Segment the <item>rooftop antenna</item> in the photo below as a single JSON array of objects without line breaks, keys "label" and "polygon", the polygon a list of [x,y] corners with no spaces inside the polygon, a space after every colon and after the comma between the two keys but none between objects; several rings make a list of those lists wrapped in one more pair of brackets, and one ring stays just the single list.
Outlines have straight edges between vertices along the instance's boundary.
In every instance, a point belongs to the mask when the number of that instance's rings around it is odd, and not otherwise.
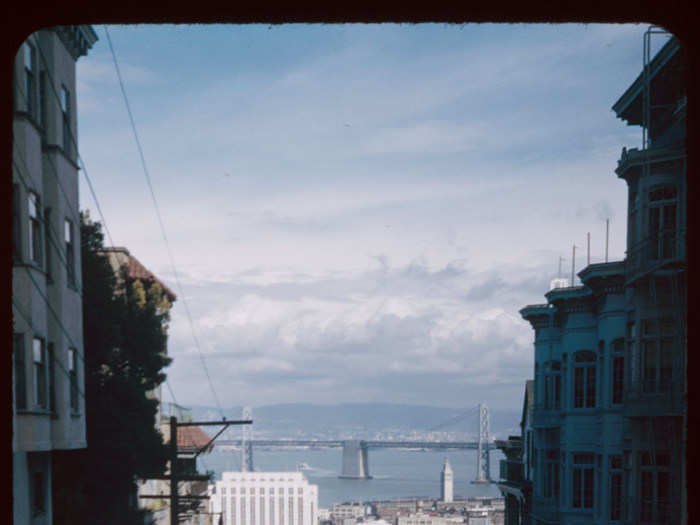
[{"label": "rooftop antenna", "polygon": [[605,254],[605,261],[607,264],[608,260],[608,255],[609,235],[609,219],[610,218],[606,219],[606,233]]},{"label": "rooftop antenna", "polygon": [[574,243],[572,250],[572,258],[571,279],[571,285],[569,286],[575,286],[574,282],[575,272],[574,274],[575,268],[575,258],[576,246]]},{"label": "rooftop antenna", "polygon": [[561,256],[559,256],[558,269],[558,278],[561,278],[562,276],[562,261],[566,260]]}]

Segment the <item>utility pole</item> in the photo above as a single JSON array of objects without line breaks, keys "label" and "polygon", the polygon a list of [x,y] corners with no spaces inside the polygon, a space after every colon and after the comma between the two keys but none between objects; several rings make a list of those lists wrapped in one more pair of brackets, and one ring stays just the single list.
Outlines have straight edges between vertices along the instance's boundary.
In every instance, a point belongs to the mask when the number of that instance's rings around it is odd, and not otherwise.
[{"label": "utility pole", "polygon": [[170,419],[170,501],[170,525],[178,525],[178,516],[179,502],[177,468],[177,420],[175,416],[171,416]]},{"label": "utility pole", "polygon": [[222,429],[204,446],[196,452],[195,458],[210,447],[217,437],[230,425],[251,425],[253,421],[247,420],[228,421],[224,419],[221,421],[187,422],[178,423],[176,416],[171,416],[169,421],[170,433],[169,454],[170,458],[170,471],[168,475],[154,475],[148,476],[144,479],[157,479],[168,480],[170,485],[170,495],[164,495],[151,494],[138,496],[142,498],[155,499],[170,499],[170,525],[178,525],[180,499],[193,500],[209,499],[209,496],[187,495],[180,496],[178,490],[178,481],[209,481],[209,475],[179,473],[177,439],[177,427],[194,426],[204,426],[223,425]]}]

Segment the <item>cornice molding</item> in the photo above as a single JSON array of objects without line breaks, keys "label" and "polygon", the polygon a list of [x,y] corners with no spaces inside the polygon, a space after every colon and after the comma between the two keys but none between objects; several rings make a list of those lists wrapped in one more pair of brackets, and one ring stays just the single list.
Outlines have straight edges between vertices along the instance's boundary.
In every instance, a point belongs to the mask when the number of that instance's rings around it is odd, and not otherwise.
[{"label": "cornice molding", "polygon": [[76,62],[79,57],[87,55],[88,51],[98,39],[97,35],[91,26],[87,25],[70,25],[66,26],[57,26],[53,28],[66,48]]}]

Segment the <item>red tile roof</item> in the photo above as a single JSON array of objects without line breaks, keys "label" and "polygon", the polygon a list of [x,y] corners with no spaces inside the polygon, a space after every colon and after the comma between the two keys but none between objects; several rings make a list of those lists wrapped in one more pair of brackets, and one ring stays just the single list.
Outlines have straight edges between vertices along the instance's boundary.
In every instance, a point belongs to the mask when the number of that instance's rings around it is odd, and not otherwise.
[{"label": "red tile roof", "polygon": [[150,271],[146,268],[133,256],[129,252],[126,248],[120,247],[111,247],[103,249],[104,252],[122,255],[121,262],[126,258],[127,274],[130,278],[145,281],[149,283],[157,282],[166,294],[171,302],[174,302],[177,298],[175,293],[170,289]]},{"label": "red tile roof", "polygon": [[[210,438],[199,426],[184,426],[177,429],[177,447],[179,452],[189,453],[193,453],[206,446],[210,442]],[[170,426],[166,423],[162,423],[161,428],[165,444],[170,443]],[[213,448],[213,442],[204,452],[210,452]]]},{"label": "red tile roof", "polygon": [[[210,442],[210,437],[199,427],[195,426],[179,427],[177,433],[177,443],[178,449],[182,451],[197,450],[206,446]],[[207,451],[211,451],[213,447],[213,442],[209,447]]]}]

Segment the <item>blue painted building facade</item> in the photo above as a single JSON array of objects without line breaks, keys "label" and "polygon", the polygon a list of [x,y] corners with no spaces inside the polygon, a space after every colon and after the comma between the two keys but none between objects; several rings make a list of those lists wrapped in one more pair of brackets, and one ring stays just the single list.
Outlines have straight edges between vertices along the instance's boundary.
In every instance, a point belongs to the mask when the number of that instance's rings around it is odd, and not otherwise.
[{"label": "blue painted building facade", "polygon": [[628,184],[628,225],[626,258],[622,261],[589,265],[578,274],[582,285],[553,288],[545,294],[546,303],[525,306],[520,313],[534,328],[534,397],[531,426],[533,431],[531,513],[517,523],[550,524],[635,524],[654,525],[687,523],[687,505],[685,464],[687,405],[687,365],[686,208],[686,104],[683,51],[677,38],[671,36],[652,60],[648,55],[650,37],[657,33],[651,28],[645,35],[645,69],[612,108],[626,124],[642,126],[643,149],[623,150],[615,173]]}]

